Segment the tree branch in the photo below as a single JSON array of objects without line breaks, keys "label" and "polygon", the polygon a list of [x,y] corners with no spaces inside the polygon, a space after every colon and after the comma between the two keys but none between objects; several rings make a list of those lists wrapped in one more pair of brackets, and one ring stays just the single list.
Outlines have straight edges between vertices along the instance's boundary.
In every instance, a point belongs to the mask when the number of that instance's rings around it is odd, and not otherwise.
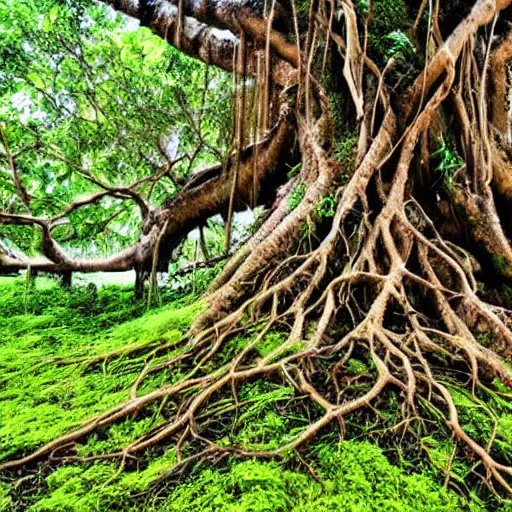
[{"label": "tree branch", "polygon": [[512,0],[478,0],[474,5],[469,15],[460,23],[456,27],[428,64],[425,69],[416,79],[414,83],[404,97],[403,110],[406,118],[413,112],[414,108],[418,108],[418,100],[428,98],[428,92],[431,87],[449,67],[454,65],[464,46],[480,27],[490,22],[494,16],[512,4]]},{"label": "tree branch", "polygon": [[11,170],[14,182],[20,198],[26,209],[28,213],[31,213],[31,208],[30,206],[31,198],[30,196],[21,182],[18,171],[15,159],[10,150],[9,145],[2,126],[0,126],[0,139],[5,150],[7,159]]},{"label": "tree branch", "polygon": [[[134,190],[134,187],[141,183],[141,180],[136,181],[135,183],[127,187],[115,187],[105,184],[94,176],[80,165],[79,163],[73,162],[53,148],[49,150],[45,148],[43,150],[48,154],[64,162],[79,171],[80,175],[93,184],[107,192],[104,196],[109,195],[124,198],[131,198],[140,208],[143,219],[147,217],[151,208],[148,203],[140,193]],[[83,204],[89,204],[87,202]]]},{"label": "tree branch", "polygon": [[[177,196],[172,198],[163,210],[150,209],[144,223],[141,235],[138,243],[110,257],[94,259],[70,258],[51,235],[51,231],[59,221],[72,211],[86,204],[90,204],[108,195],[114,195],[111,190],[102,191],[82,200],[75,201],[59,214],[49,219],[2,213],[0,217],[0,223],[3,217],[5,222],[39,226],[43,232],[42,250],[45,257],[21,259],[0,254],[0,268],[16,270],[29,268],[56,273],[69,272],[96,272],[105,271],[116,272],[130,270],[136,268],[151,268],[152,256],[160,233],[165,225],[159,257],[163,265],[168,262],[174,249],[190,231],[202,224],[211,216],[227,211],[232,183],[232,175],[220,164],[199,171],[192,176]],[[235,207],[236,211],[245,210],[250,203],[250,194],[254,168],[260,187],[259,204],[271,201],[276,188],[282,178],[284,182],[286,177],[284,161],[288,159],[290,152],[289,138],[293,130],[289,122],[284,115],[279,123],[269,134],[268,138],[258,144],[247,147],[243,150],[241,156],[242,162],[236,196]],[[264,186],[268,179],[273,183],[271,187]],[[227,165],[233,165],[233,154]],[[130,189],[119,188],[122,193]]]},{"label": "tree branch", "polygon": [[[194,8],[190,2],[189,10],[204,19],[212,20],[212,25],[204,23],[193,17],[185,15],[181,21],[178,16],[178,7],[164,0],[154,0],[150,6],[146,6],[144,0],[102,0],[117,10],[141,21],[141,25],[148,26],[157,35],[175,47],[179,39],[179,50],[208,64],[212,64],[227,71],[233,72],[234,50],[239,43],[238,37],[230,30],[219,28],[225,26],[232,26],[237,19],[226,15],[221,22],[218,18],[219,12],[211,18],[202,13],[202,8]],[[273,79],[280,85],[284,85],[296,79],[296,70],[288,61],[280,59],[272,66]],[[285,46],[282,35],[272,32],[274,45],[292,61],[297,60],[297,54],[290,48],[294,45]],[[257,69],[256,54],[252,51],[247,66],[249,74],[255,74]],[[246,20],[247,27],[239,26],[243,29],[259,33],[263,21],[251,22]]]},{"label": "tree branch", "polygon": [[11,214],[6,212],[0,211],[0,224],[26,225],[37,225],[41,227],[45,226],[47,223],[47,219],[40,217],[36,217],[29,215]]}]

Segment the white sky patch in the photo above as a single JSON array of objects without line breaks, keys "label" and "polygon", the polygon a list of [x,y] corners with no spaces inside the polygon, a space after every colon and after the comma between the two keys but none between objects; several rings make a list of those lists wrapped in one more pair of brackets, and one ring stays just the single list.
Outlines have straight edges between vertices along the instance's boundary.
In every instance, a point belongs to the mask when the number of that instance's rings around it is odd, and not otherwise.
[{"label": "white sky patch", "polygon": [[180,141],[180,130],[175,130],[165,141],[165,150],[167,158],[172,161],[177,157]]},{"label": "white sky patch", "polygon": [[128,224],[122,224],[117,230],[118,233],[124,236],[129,236],[130,232],[130,228]]},{"label": "white sky patch", "polygon": [[238,43],[238,39],[231,31],[227,30],[223,30],[216,28],[211,28],[210,30],[210,34],[217,39],[221,41],[229,42],[235,45]]},{"label": "white sky patch", "polygon": [[[253,224],[255,220],[255,215],[254,211],[248,209],[241,212],[233,212],[233,226],[232,241],[235,245],[241,241],[244,230]],[[188,234],[187,238],[194,241],[199,240],[200,236],[199,230],[197,227]],[[210,220],[223,225],[222,215],[218,214],[210,218]]]},{"label": "white sky patch", "polygon": [[43,112],[38,109],[33,112],[33,103],[32,99],[29,94],[24,91],[19,92],[15,93],[11,96],[11,105],[18,113],[21,124],[26,124],[30,119],[37,120],[43,120],[46,116]]}]

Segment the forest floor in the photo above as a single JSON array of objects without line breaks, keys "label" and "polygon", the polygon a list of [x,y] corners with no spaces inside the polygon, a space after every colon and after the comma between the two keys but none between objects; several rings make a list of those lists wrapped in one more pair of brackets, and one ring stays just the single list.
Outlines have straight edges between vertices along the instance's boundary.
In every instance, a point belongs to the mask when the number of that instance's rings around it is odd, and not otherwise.
[{"label": "forest floor", "polygon": [[[282,511],[474,511],[492,509],[471,492],[463,497],[443,487],[442,470],[435,471],[436,464],[417,465],[360,434],[339,444],[336,435],[320,436],[303,454],[294,453],[281,462],[230,458],[215,468],[203,462],[190,468],[179,478],[165,478],[176,461],[175,451],[168,446],[155,447],[121,470],[118,461],[79,462],[55,458],[26,469],[21,473],[0,475],[0,511],[159,511],[277,512]],[[120,286],[77,286],[66,292],[54,281],[39,279],[33,289],[21,278],[0,278],[0,461],[25,454],[75,427],[92,415],[104,412],[129,397],[130,389],[155,347],[164,342],[171,343],[180,339],[202,306],[197,296],[175,291],[165,296],[161,307],[148,310],[143,302],[134,300],[132,289]],[[287,415],[291,414],[292,390],[274,383],[247,383],[240,391],[240,397],[254,404],[237,421],[243,425],[234,441],[241,443],[254,444],[280,442],[287,434]],[[132,417],[95,434],[69,449],[71,454],[83,458],[119,450],[151,428],[165,421],[166,403],[162,402],[143,415]],[[147,379],[138,394],[150,391],[180,377],[178,365]],[[501,442],[512,445],[512,414],[500,416]],[[142,348],[130,356],[107,359],[101,356],[135,344]],[[443,460],[443,450],[426,444],[424,458]],[[509,503],[502,502],[499,509],[504,512],[512,509]]]}]

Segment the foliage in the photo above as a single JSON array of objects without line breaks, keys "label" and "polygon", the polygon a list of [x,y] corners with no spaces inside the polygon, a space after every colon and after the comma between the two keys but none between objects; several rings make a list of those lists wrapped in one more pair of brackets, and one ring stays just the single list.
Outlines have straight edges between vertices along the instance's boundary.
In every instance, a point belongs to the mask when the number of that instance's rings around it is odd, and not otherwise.
[{"label": "foliage", "polygon": [[332,194],[323,197],[319,202],[316,208],[316,212],[319,217],[333,217],[335,213],[336,202],[336,198],[334,194]]},{"label": "foliage", "polygon": [[[406,86],[418,72],[422,63],[422,57],[417,51],[407,34],[412,24],[409,4],[403,0],[374,0],[372,4],[373,14],[368,35],[368,54],[376,62],[380,69],[383,69],[390,58],[394,58],[396,62],[395,69],[387,74],[386,81],[394,87]],[[369,4],[366,0],[360,0],[355,4],[360,13],[365,16],[368,12]]]},{"label": "foliage", "polygon": [[302,167],[302,163],[300,163],[290,168],[290,169],[287,174],[287,176],[289,179],[293,177],[298,175],[300,172]]},{"label": "foliage", "polygon": [[404,62],[410,59],[414,59],[416,56],[416,49],[407,35],[400,30],[396,30],[385,36],[385,40],[389,42],[390,46],[386,51],[386,55],[387,59],[393,57]]},{"label": "foliage", "polygon": [[[134,30],[133,23],[103,6],[89,1],[31,0],[8,0],[0,5],[0,124],[16,162],[22,183],[32,198],[31,205],[34,215],[57,215],[67,204],[101,190],[97,183],[112,187],[128,186],[138,180],[152,176],[172,160],[183,157],[173,168],[174,176],[183,177],[199,167],[217,161],[229,142],[231,126],[230,111],[231,100],[230,81],[224,73],[209,68],[173,49],[147,29]],[[135,204],[125,198],[106,197],[94,203],[80,208],[67,215],[68,223],[54,229],[54,237],[74,255],[95,256],[109,254],[134,242],[139,232],[140,214]],[[10,172],[5,149],[0,143],[0,209],[12,213],[25,213]],[[0,238],[9,238],[28,254],[38,254],[40,240],[34,228],[1,226]],[[146,181],[137,188],[154,205],[159,207],[179,190],[177,184],[167,175],[154,184]]]},{"label": "foliage", "polygon": [[[409,9],[405,0],[373,0],[373,16],[371,28],[369,35],[369,54],[382,68],[388,55],[390,43],[393,44],[393,38],[389,39],[389,34],[399,31],[405,33],[411,25],[411,18],[409,14]],[[356,2],[356,6],[363,11],[367,10],[369,4],[365,1]]]},{"label": "foliage", "polygon": [[3,292],[2,303],[3,316],[0,320],[0,325],[12,324],[11,318],[20,315],[36,315],[40,318],[53,319],[55,326],[73,325],[74,330],[80,331],[82,327],[89,330],[92,324],[99,328],[107,327],[140,315],[144,311],[142,303],[135,300],[132,290],[128,287],[114,285],[98,289],[96,285],[91,283],[85,286],[74,286],[69,290],[63,289],[56,280],[43,278],[27,281],[26,277],[13,278],[0,278],[1,287]]},{"label": "foliage", "polygon": [[301,181],[296,184],[292,190],[289,196],[289,206],[291,210],[295,209],[300,203],[305,195],[306,187],[305,183]]},{"label": "foliage", "polygon": [[354,133],[349,133],[342,137],[336,141],[335,152],[334,150],[333,157],[342,163],[345,159],[349,159],[352,155],[357,145],[357,137]]},{"label": "foliage", "polygon": [[[176,263],[170,265],[169,278],[172,279],[172,289],[181,293],[190,293],[193,295],[198,296],[204,293],[225,264],[225,260],[210,268],[200,268],[193,270],[185,275],[175,275],[174,272],[178,272],[180,268],[180,265]],[[165,290],[163,292],[165,296]]]},{"label": "foliage", "polygon": [[431,155],[432,162],[435,167],[435,171],[440,173],[447,183],[450,183],[453,179],[455,172],[460,168],[463,163],[462,159],[453,146],[453,145],[443,139],[440,139],[439,146]]}]

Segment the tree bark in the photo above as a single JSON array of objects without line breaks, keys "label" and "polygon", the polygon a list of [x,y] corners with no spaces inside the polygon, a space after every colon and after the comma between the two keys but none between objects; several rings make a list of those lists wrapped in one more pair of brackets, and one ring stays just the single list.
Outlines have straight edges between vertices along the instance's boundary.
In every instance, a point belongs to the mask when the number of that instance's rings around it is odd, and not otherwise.
[{"label": "tree bark", "polygon": [[[25,215],[14,215],[0,212],[0,222],[21,225],[32,225],[41,229],[43,234],[42,249],[44,256],[35,258],[16,257],[5,253],[0,253],[0,268],[6,271],[15,271],[28,268],[35,270],[58,273],[71,272],[121,272],[137,268],[151,271],[154,250],[158,239],[162,235],[160,253],[159,270],[166,270],[174,248],[180,244],[188,233],[216,214],[227,212],[232,191],[232,168],[235,164],[233,155],[225,165],[219,164],[196,172],[176,197],[172,198],[162,210],[150,209],[143,223],[140,239],[137,244],[109,257],[94,259],[70,258],[51,235],[52,220]],[[289,162],[293,152],[294,131],[289,112],[284,114],[276,126],[261,143],[245,148],[241,153],[241,162],[235,196],[234,211],[246,210],[252,202],[251,198],[253,179],[257,184],[256,204],[271,204],[275,196],[276,188],[287,179],[285,163]]]}]

